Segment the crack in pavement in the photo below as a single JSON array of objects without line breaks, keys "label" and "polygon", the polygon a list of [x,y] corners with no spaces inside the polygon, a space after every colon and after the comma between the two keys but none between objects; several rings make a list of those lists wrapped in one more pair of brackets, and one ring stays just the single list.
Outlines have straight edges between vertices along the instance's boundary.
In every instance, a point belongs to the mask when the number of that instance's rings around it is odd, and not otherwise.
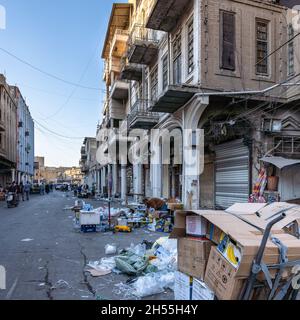
[{"label": "crack in pavement", "polygon": [[47,261],[45,266],[44,267],[45,271],[46,269],[45,279],[44,277],[44,282],[47,288],[47,289],[46,293],[49,300],[54,300],[53,295],[52,297],[53,286],[50,280],[49,279],[49,269],[48,264],[49,266],[49,261]]},{"label": "crack in pavement", "polygon": [[85,270],[87,263],[87,257],[85,253],[83,251],[84,248],[82,246],[80,252],[83,257],[84,263],[82,271],[84,283],[87,287],[90,293],[95,297],[96,295],[96,291],[91,284],[88,279],[88,277]]}]

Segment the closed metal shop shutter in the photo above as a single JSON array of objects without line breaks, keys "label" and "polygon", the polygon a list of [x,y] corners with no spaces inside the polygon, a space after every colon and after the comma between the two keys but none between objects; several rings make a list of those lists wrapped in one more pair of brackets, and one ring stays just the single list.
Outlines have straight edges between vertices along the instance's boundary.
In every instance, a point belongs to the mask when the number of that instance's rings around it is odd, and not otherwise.
[{"label": "closed metal shop shutter", "polygon": [[216,176],[216,188],[215,192],[216,202],[216,206],[225,209],[238,202],[241,203],[248,202],[249,194],[249,148],[243,144],[243,140],[235,140],[235,141],[216,146],[216,160],[215,164]]}]

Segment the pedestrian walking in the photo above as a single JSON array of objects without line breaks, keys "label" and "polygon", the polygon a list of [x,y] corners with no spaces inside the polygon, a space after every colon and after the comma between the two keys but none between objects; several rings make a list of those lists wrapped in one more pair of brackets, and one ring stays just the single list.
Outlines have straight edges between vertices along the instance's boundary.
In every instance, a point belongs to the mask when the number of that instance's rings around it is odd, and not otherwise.
[{"label": "pedestrian walking", "polygon": [[31,186],[29,182],[27,180],[27,182],[24,187],[24,191],[26,195],[26,200],[29,201],[29,197]]},{"label": "pedestrian walking", "polygon": [[19,192],[22,198],[22,201],[25,201],[25,194],[24,185],[22,181],[19,186]]}]

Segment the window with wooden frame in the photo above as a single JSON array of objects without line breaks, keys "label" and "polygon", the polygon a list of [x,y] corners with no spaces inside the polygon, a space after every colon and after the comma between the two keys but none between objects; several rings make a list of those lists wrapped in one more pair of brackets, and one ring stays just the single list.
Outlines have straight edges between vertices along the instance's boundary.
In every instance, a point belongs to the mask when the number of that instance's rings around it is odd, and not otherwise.
[{"label": "window with wooden frame", "polygon": [[256,20],[256,74],[261,75],[268,75],[269,71],[268,63],[269,61],[268,57],[269,47],[269,22],[261,20]]},{"label": "window with wooden frame", "polygon": [[188,23],[187,28],[187,38],[188,42],[187,47],[187,55],[188,65],[187,63],[188,71],[188,75],[192,73],[194,69],[194,21],[193,19]]},{"label": "window with wooden frame", "polygon": [[167,88],[168,84],[168,70],[169,72],[168,63],[168,56],[167,54],[163,57],[162,62],[162,82],[163,90],[165,90]]},{"label": "window with wooden frame", "polygon": [[158,67],[156,66],[152,71],[150,75],[151,89],[151,100],[154,101],[157,99],[158,93]]},{"label": "window with wooden frame", "polygon": [[294,34],[294,29],[292,24],[289,24],[288,29],[288,41],[289,39],[288,46],[288,76],[290,76],[294,74],[294,40],[293,42]]},{"label": "window with wooden frame", "polygon": [[175,38],[173,42],[173,79],[174,85],[176,85],[181,84],[182,80],[182,40],[181,33],[178,33]]},{"label": "window with wooden frame", "polygon": [[227,11],[221,11],[221,48],[221,69],[232,70],[230,71],[235,71],[236,65],[235,61],[236,57],[236,37],[235,33],[236,33],[235,13]]}]

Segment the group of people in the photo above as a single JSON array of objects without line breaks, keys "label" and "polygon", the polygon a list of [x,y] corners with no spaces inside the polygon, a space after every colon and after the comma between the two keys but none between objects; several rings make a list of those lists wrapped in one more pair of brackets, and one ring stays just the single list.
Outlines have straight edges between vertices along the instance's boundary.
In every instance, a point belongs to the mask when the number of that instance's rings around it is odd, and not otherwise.
[{"label": "group of people", "polygon": [[91,195],[92,196],[94,197],[96,193],[96,186],[94,183],[91,188],[90,188],[88,184],[86,184],[82,185],[76,186],[78,187],[74,189],[74,195],[76,196],[84,194],[88,196],[87,197]]},{"label": "group of people", "polygon": [[2,188],[4,187],[0,186],[0,193],[5,195],[7,193],[12,193],[16,195],[17,197],[21,197],[23,202],[24,200],[25,202],[25,197],[28,202],[31,188],[31,184],[27,181],[26,183],[20,182],[22,183],[18,184],[14,181],[6,188]]},{"label": "group of people", "polygon": [[53,185],[51,184],[46,184],[42,182],[39,186],[40,190],[40,193],[41,195],[45,195],[45,193],[48,194],[51,192],[49,191],[53,191]]}]

